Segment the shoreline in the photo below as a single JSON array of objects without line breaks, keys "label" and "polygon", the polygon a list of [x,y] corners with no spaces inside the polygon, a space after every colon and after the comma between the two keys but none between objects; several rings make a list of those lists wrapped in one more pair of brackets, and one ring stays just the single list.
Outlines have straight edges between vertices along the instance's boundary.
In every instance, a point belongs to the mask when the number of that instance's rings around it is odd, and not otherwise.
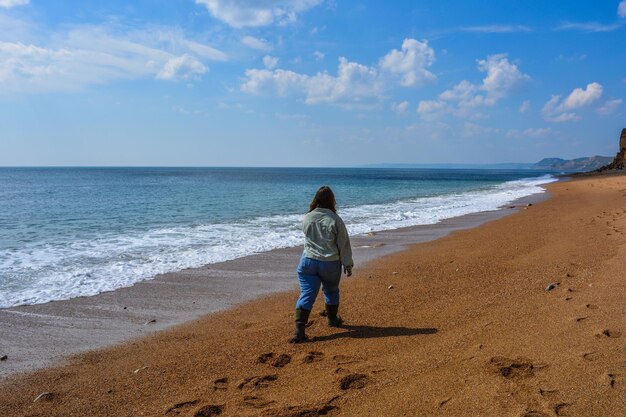
[{"label": "shoreline", "polygon": [[312,342],[294,345],[286,342],[292,330],[294,291],[277,293],[126,343],[74,356],[65,364],[0,380],[0,391],[12,393],[0,399],[0,415],[61,417],[69,415],[276,417],[329,416],[500,416],[525,417],[578,416],[622,417],[626,392],[625,332],[623,260],[626,256],[626,176],[608,178],[587,178],[548,185],[551,198],[526,210],[407,249],[375,260],[342,284],[341,312],[347,324],[341,328],[328,328],[317,304],[307,332]]},{"label": "shoreline", "polygon": [[[124,288],[98,294],[39,304],[0,309],[0,356],[7,355],[9,359],[0,363],[0,381],[12,375],[63,364],[74,355],[120,344],[189,322],[209,314],[226,310],[240,304],[276,293],[294,290],[297,286],[294,276],[302,246],[278,249],[232,260],[160,275]],[[357,268],[365,268],[376,259],[405,250],[411,245],[439,239],[455,231],[469,229],[514,213],[527,204],[534,204],[549,199],[549,193],[545,191],[517,200],[498,210],[453,217],[432,225],[413,226],[351,237]]]}]

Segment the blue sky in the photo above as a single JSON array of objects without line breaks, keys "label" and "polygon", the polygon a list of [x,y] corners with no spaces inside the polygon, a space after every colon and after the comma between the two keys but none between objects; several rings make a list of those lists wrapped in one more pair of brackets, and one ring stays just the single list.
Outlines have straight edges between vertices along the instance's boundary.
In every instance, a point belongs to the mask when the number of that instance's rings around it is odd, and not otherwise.
[{"label": "blue sky", "polygon": [[0,165],[345,166],[374,163],[468,163],[533,162],[551,156],[570,158],[599,154],[612,156],[617,150],[619,132],[626,126],[626,1],[463,1],[459,0],[368,2],[329,0],[178,0],[78,1],[0,0]]}]

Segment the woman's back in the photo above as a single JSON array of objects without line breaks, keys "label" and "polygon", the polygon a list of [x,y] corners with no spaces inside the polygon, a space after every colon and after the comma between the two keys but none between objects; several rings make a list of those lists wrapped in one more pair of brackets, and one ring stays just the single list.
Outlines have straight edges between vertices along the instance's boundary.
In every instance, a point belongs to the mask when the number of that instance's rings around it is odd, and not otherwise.
[{"label": "woman's back", "polygon": [[344,266],[352,266],[352,256],[349,238],[345,225],[340,217],[332,210],[318,207],[308,213],[305,217],[303,223],[303,231],[305,236],[304,249],[304,256],[314,259],[326,261],[330,261],[341,260]]}]

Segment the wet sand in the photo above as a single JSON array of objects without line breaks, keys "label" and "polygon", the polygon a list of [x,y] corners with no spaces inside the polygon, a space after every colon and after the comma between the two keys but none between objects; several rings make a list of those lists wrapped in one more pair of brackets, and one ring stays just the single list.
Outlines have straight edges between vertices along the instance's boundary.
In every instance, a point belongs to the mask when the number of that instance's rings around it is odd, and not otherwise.
[{"label": "wet sand", "polygon": [[626,335],[624,260],[626,256],[626,176],[580,179],[548,186],[552,199],[473,229],[457,231],[441,239],[412,246],[369,263],[343,282],[341,311],[348,325],[341,329],[327,328],[317,303],[308,332],[312,342],[296,345],[286,343],[292,330],[294,291],[270,295],[122,345],[78,355],[66,364],[23,375],[10,375],[0,385],[0,415],[17,416],[312,416],[324,415],[395,416],[622,416],[626,414]]}]

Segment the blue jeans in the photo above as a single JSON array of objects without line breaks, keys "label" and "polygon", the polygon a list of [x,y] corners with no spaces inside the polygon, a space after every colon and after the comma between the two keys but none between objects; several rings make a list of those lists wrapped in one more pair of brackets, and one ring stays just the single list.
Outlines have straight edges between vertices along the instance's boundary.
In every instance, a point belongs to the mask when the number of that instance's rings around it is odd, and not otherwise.
[{"label": "blue jeans", "polygon": [[331,305],[339,305],[339,285],[342,269],[341,261],[321,261],[309,258],[303,256],[297,269],[299,284],[301,291],[300,296],[295,307],[311,311],[321,285],[325,298],[325,303]]}]

